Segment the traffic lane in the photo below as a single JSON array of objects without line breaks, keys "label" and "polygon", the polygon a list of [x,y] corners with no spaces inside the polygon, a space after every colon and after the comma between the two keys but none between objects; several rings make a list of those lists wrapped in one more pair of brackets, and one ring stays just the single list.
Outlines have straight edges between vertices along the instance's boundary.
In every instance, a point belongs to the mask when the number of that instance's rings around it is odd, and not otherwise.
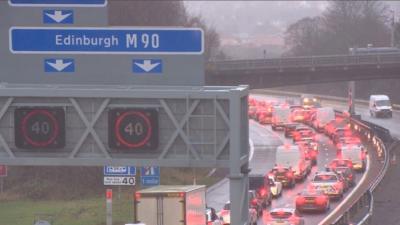
[{"label": "traffic lane", "polygon": [[[359,104],[356,104],[355,110],[357,114],[360,114],[363,120],[365,120],[381,126],[391,131],[392,136],[398,139],[400,139],[400,125],[399,127],[400,119],[400,112],[398,111],[393,111],[393,117],[391,118],[379,118],[371,117],[370,115],[368,106]],[[325,106],[330,106],[335,108],[336,109],[346,111],[349,109],[344,105],[345,103],[341,104],[337,102],[329,101],[324,101],[323,104]]]},{"label": "traffic lane", "polygon": [[[318,134],[317,139],[319,143],[320,149],[318,157],[318,161],[317,165],[312,168],[312,171],[305,181],[296,184],[296,186],[292,189],[284,189],[284,192],[280,198],[274,200],[272,204],[271,208],[288,207],[295,208],[295,199],[298,193],[305,189],[311,182],[313,175],[318,171],[325,171],[325,165],[329,163],[331,160],[336,158],[336,148],[333,144],[331,140],[322,134]],[[331,201],[331,209],[326,213],[307,213],[303,214],[303,218],[306,224],[317,224],[323,220],[328,214],[331,211],[339,205],[341,201]],[[258,220],[260,225],[266,224],[267,213],[264,213],[263,217]],[[356,182],[360,181],[361,174],[356,176]],[[292,143],[292,139],[286,139],[287,143]],[[345,193],[344,197],[348,195],[350,190]]]},{"label": "traffic lane", "polygon": [[254,151],[253,156],[250,162],[249,167],[251,169],[250,174],[265,174],[273,167],[275,163],[276,153],[276,148],[280,145],[282,145],[285,139],[275,132],[271,130],[270,126],[262,125],[256,122],[257,121],[250,120],[250,137],[254,144]]},{"label": "traffic lane", "polygon": [[[383,127],[391,131],[392,136],[400,140],[400,126],[398,125],[400,122],[400,111],[397,110],[393,111],[393,118],[376,118],[370,116],[369,109],[367,105],[360,104],[356,104],[355,108],[356,112],[361,115],[364,120],[374,123]],[[260,94],[251,94],[251,97],[261,100],[274,100],[278,101],[291,100],[298,101],[299,99],[294,97],[276,96],[268,96]],[[348,106],[346,102],[342,102],[326,100],[322,100],[322,106],[332,107],[338,110],[344,111],[348,111]]]},{"label": "traffic lane", "polygon": [[[249,166],[251,169],[251,173],[258,173],[263,171],[267,171],[275,161],[274,151],[276,150],[276,147],[282,144],[276,133],[273,132],[265,126],[263,126],[254,121],[250,120],[249,123],[249,130],[250,138],[254,145],[254,150],[253,155],[250,160]],[[208,206],[215,208],[217,212],[221,210],[223,206],[229,199],[229,179],[225,178],[216,184],[209,188],[208,188],[207,192],[206,201]]]}]

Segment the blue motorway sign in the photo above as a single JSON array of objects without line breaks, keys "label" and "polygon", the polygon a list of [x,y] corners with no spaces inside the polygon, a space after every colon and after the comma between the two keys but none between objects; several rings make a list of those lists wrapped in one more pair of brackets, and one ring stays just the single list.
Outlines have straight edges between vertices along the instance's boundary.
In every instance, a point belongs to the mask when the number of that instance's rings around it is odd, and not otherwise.
[{"label": "blue motorway sign", "polygon": [[136,174],[136,167],[132,166],[104,166],[104,175],[107,176],[135,176]]},{"label": "blue motorway sign", "polygon": [[43,10],[43,23],[46,24],[73,24],[74,22],[73,10]]},{"label": "blue motorway sign", "polygon": [[203,53],[204,49],[203,31],[199,28],[145,28],[141,27],[123,28],[99,28],[89,27],[71,28],[59,27],[55,28],[51,27],[12,27],[9,32],[10,38],[10,51],[14,53],[32,53],[36,54],[41,53],[46,54],[50,53],[93,54],[194,54],[199,55]]},{"label": "blue motorway sign", "polygon": [[44,60],[44,71],[47,72],[75,72],[75,60],[70,58],[66,59],[62,59],[50,58]]},{"label": "blue motorway sign", "polygon": [[158,176],[159,178],[160,174],[160,167],[156,166],[144,166],[146,167],[141,167],[141,177],[148,176]]},{"label": "blue motorway sign", "polygon": [[153,186],[160,185],[160,177],[141,177],[141,185],[144,186]]},{"label": "blue motorway sign", "polygon": [[139,74],[148,73],[162,73],[162,60],[160,59],[135,59],[134,58],[132,67],[133,73],[141,73]]},{"label": "blue motorway sign", "polygon": [[107,2],[107,0],[9,0],[9,4],[13,6],[47,6],[49,5],[54,6],[58,5],[67,6],[106,6]]},{"label": "blue motorway sign", "polygon": [[156,166],[144,166],[146,167],[141,167],[141,185],[144,186],[150,186],[159,185],[160,183],[160,167]]}]

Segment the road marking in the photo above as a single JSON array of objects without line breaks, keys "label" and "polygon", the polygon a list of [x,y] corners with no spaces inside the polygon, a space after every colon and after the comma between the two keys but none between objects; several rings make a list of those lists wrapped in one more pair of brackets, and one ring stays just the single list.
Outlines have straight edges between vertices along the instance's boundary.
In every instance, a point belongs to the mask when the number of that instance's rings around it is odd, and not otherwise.
[{"label": "road marking", "polygon": [[367,159],[367,163],[366,170],[363,175],[363,176],[354,189],[338,204],[334,210],[321,221],[318,225],[324,225],[330,218],[331,217],[339,211],[339,210],[349,199],[360,187],[362,185],[366,178],[366,176],[369,172],[370,168],[370,159],[368,154]]},{"label": "road marking", "polygon": [[254,154],[254,143],[250,137],[249,139],[250,150],[249,157],[249,163],[252,159]]}]

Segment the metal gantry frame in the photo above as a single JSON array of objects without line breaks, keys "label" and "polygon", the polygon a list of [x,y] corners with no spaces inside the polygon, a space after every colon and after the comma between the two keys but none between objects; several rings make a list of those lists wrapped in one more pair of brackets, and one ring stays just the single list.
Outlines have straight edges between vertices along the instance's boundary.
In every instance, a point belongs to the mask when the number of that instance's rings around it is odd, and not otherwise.
[{"label": "metal gantry frame", "polygon": [[[193,87],[141,86],[41,85],[22,85],[0,84],[0,164],[13,165],[70,166],[130,165],[141,166],[229,168],[230,192],[232,225],[245,225],[248,221],[248,193],[249,128],[247,115],[248,86],[222,87]],[[108,148],[106,132],[108,110],[116,107],[129,108],[157,108],[159,112],[160,136],[160,144],[154,152],[121,153]],[[21,106],[38,107],[64,107],[66,114],[66,148],[52,152],[37,150],[33,151],[17,149],[14,142],[14,109]]]}]

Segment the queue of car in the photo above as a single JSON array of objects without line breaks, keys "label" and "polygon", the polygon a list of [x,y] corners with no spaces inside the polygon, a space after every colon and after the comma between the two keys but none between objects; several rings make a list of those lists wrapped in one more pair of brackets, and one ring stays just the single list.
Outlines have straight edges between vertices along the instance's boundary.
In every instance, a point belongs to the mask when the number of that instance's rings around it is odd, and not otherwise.
[{"label": "queue of car", "polygon": [[[337,116],[332,107],[321,107],[320,101],[315,96],[302,96],[300,105],[286,104],[249,99],[249,118],[253,119],[261,124],[270,124],[273,130],[283,130],[286,138],[293,138],[293,144],[285,144],[277,148],[275,166],[267,174],[249,175],[249,200],[250,224],[257,224],[257,218],[261,217],[265,208],[271,204],[272,198],[277,198],[282,194],[283,188],[292,188],[311,174],[311,168],[318,164],[319,145],[316,138],[316,132],[323,133],[331,139],[336,148],[337,158],[325,165],[325,171],[319,171],[314,174],[309,185],[297,195],[294,201],[295,208],[278,208],[272,209],[263,217],[268,225],[277,224],[289,224],[304,225],[304,220],[300,214],[311,211],[324,212],[330,210],[330,201],[342,198],[345,192],[355,185],[355,171],[364,171],[366,166],[366,151],[359,138],[354,135],[345,119]],[[219,214],[222,224],[230,224],[229,210],[230,206],[229,201]]]}]

